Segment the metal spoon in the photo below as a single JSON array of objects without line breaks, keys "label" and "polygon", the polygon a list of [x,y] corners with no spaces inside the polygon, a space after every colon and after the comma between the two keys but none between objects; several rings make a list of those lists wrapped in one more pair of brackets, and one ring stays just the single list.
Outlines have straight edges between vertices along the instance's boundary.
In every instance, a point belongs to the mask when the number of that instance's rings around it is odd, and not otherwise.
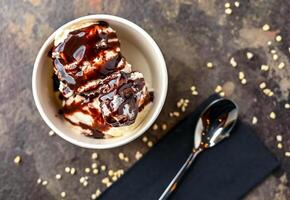
[{"label": "metal spoon", "polygon": [[166,200],[175,189],[178,183],[189,168],[199,153],[208,148],[212,147],[224,139],[230,136],[230,132],[233,128],[237,120],[238,116],[238,108],[235,103],[230,100],[224,99],[217,99],[207,106],[204,110],[200,116],[195,129],[193,150],[186,161],[160,197],[159,200]]}]

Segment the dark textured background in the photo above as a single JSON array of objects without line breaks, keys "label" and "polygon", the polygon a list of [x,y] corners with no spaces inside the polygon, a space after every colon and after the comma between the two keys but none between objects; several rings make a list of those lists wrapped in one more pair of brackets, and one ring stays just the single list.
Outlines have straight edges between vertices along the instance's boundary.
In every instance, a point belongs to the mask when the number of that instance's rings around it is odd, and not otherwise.
[{"label": "dark textured background", "polygon": [[[34,59],[43,42],[56,28],[73,19],[88,14],[107,13],[124,17],[136,23],[146,30],[156,40],[163,52],[167,63],[169,74],[169,89],[166,103],[157,123],[160,124],[166,122],[170,128],[191,111],[204,99],[212,93],[217,84],[223,85],[227,95],[239,104],[241,112],[241,119],[250,123],[254,115],[258,117],[258,124],[253,126],[259,136],[269,148],[282,162],[282,169],[269,177],[266,181],[252,191],[245,199],[285,200],[290,199],[290,191],[287,179],[290,174],[290,157],[286,158],[283,153],[290,150],[289,122],[290,112],[284,108],[285,101],[289,101],[290,81],[290,71],[288,46],[290,46],[289,25],[290,2],[282,0],[242,0],[239,8],[233,7],[232,15],[224,15],[224,1],[212,0],[121,0],[68,0],[64,1],[52,0],[0,0],[0,9],[0,110],[0,199],[60,199],[60,191],[66,191],[68,199],[89,199],[91,194],[96,188],[105,189],[101,181],[105,173],[95,176],[91,175],[89,186],[84,189],[79,183],[79,178],[84,175],[84,167],[90,166],[92,150],[83,149],[72,145],[57,136],[48,137],[49,129],[41,118],[33,102],[31,87],[31,79]],[[137,140],[125,146],[110,150],[98,150],[100,163],[106,164],[110,169],[128,169],[135,161],[134,156],[137,150],[145,153],[149,148],[138,138]],[[178,118],[170,118],[168,113],[176,110],[176,103],[182,96],[191,100],[187,111]],[[278,61],[273,61],[266,41],[273,40],[278,32],[284,38],[281,43],[272,42],[279,56]],[[276,93],[273,97],[266,97],[261,91],[258,86],[261,81],[266,81],[268,86]],[[155,142],[164,135],[166,131],[147,131],[148,137]],[[238,71],[245,71],[247,83],[244,87],[238,80]],[[78,170],[75,176],[65,174],[64,170],[66,166],[74,167]],[[130,158],[129,164],[118,159],[118,152],[125,152]],[[283,149],[277,149],[276,134],[283,134]],[[230,67],[229,60],[234,55],[239,65],[237,69]],[[36,180],[41,177],[49,181],[47,187],[37,185]],[[199,92],[199,96],[191,96],[190,85],[196,85]],[[23,162],[17,167],[13,162],[15,155],[21,155]],[[271,69],[267,72],[260,72],[260,64],[268,64]],[[248,61],[245,56],[246,51],[254,52],[254,58]],[[271,27],[270,32],[264,32],[261,28],[267,22]],[[287,65],[282,71],[276,67],[281,60]],[[269,114],[273,110],[278,115],[276,120],[269,119]],[[214,63],[214,69],[207,69],[205,64],[210,61]],[[56,173],[61,173],[63,178],[60,182],[54,179]]]}]

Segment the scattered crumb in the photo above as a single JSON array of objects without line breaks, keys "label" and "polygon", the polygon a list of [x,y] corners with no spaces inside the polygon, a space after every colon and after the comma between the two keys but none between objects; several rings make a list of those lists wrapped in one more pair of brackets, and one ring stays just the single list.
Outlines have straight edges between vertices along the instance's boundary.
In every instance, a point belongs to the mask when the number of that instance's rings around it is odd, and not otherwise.
[{"label": "scattered crumb", "polygon": [[125,162],[129,162],[129,158],[127,157],[125,157],[124,160]]},{"label": "scattered crumb", "polygon": [[86,167],[85,169],[85,173],[90,173],[90,171],[91,171],[89,167]]},{"label": "scattered crumb", "polygon": [[239,79],[241,80],[245,78],[244,72],[239,72]]},{"label": "scattered crumb", "polygon": [[222,87],[223,86],[217,85],[215,89],[215,92],[218,93],[222,91]]},{"label": "scattered crumb", "polygon": [[49,136],[53,136],[55,134],[54,131],[50,130],[48,134]]},{"label": "scattered crumb", "polygon": [[97,199],[97,195],[95,194],[91,194],[91,199],[93,200]]},{"label": "scattered crumb", "polygon": [[197,96],[198,94],[198,92],[195,86],[191,86],[190,88],[192,92],[193,97],[194,96]]},{"label": "scattered crumb", "polygon": [[270,42],[269,40],[267,43],[268,46],[271,46],[272,44],[271,40]]},{"label": "scattered crumb", "polygon": [[102,171],[105,171],[106,169],[106,165],[102,165],[101,168]]},{"label": "scattered crumb", "polygon": [[282,36],[281,35],[277,35],[275,38],[276,42],[281,42],[282,40]]},{"label": "scattered crumb", "polygon": [[42,183],[42,179],[40,178],[37,179],[37,184],[41,184]]},{"label": "scattered crumb", "polygon": [[56,174],[55,178],[58,180],[60,180],[62,178],[61,174]]},{"label": "scattered crumb", "polygon": [[277,60],[278,59],[278,55],[277,54],[273,54],[272,58],[274,59],[272,60]]},{"label": "scattered crumb", "polygon": [[209,62],[206,64],[207,68],[213,68],[214,67],[212,62]]},{"label": "scattered crumb", "polygon": [[163,123],[165,124],[162,124],[162,128],[161,126],[162,130],[166,130],[167,128],[167,124]]},{"label": "scattered crumb", "polygon": [[226,2],[224,6],[226,8],[230,8],[230,3],[228,2]]},{"label": "scattered crumb", "polygon": [[97,196],[97,197],[101,195],[101,193],[100,189],[97,189],[95,193]]},{"label": "scattered crumb", "polygon": [[284,62],[280,62],[282,63],[279,63],[278,67],[279,69],[283,69],[285,67],[285,63]]},{"label": "scattered crumb", "polygon": [[259,84],[260,89],[262,89],[266,88],[266,84],[267,83],[263,82]]},{"label": "scattered crumb", "polygon": [[97,175],[99,172],[99,170],[97,169],[93,169],[92,173],[93,171],[93,174]]},{"label": "scattered crumb", "polygon": [[152,147],[153,146],[153,142],[152,141],[148,141],[147,145],[148,147]]},{"label": "scattered crumb", "polygon": [[233,56],[230,60],[230,65],[231,63],[232,67],[235,67],[233,68],[237,67],[237,62],[236,62],[234,57]]},{"label": "scattered crumb", "polygon": [[232,14],[232,9],[230,8],[226,8],[225,10],[225,14],[230,15]]},{"label": "scattered crumb", "polygon": [[148,140],[148,139],[145,135],[142,139],[143,142],[147,142]]},{"label": "scattered crumb", "polygon": [[278,142],[282,142],[282,138],[283,140],[282,135],[278,135],[277,134],[276,139]]},{"label": "scattered crumb", "polygon": [[275,49],[271,49],[270,52],[272,54],[276,54],[276,50]]},{"label": "scattered crumb", "polygon": [[42,185],[45,186],[48,184],[48,181],[44,180],[43,182],[42,180]]},{"label": "scattered crumb", "polygon": [[92,152],[91,159],[96,160],[98,158],[98,154],[94,152],[93,154]]},{"label": "scattered crumb", "polygon": [[19,165],[21,163],[22,159],[18,154],[14,159],[14,163],[17,165]]},{"label": "scattered crumb", "polygon": [[158,125],[156,124],[154,124],[152,128],[152,130],[158,130]]},{"label": "scattered crumb", "polygon": [[255,124],[257,124],[258,120],[256,116],[253,116],[252,121],[253,126]]},{"label": "scattered crumb", "polygon": [[144,155],[139,151],[137,151],[135,155],[135,159],[138,160]]},{"label": "scattered crumb", "polygon": [[269,70],[269,66],[267,65],[261,65],[261,71],[268,71]]},{"label": "scattered crumb", "polygon": [[272,119],[276,119],[276,115],[275,112],[271,112],[269,115],[270,118]]},{"label": "scattered crumb", "polygon": [[125,156],[124,153],[120,152],[118,155],[118,156],[120,160],[124,160]]},{"label": "scattered crumb", "polygon": [[66,173],[70,173],[70,169],[71,171],[70,167],[65,167],[65,171]]},{"label": "scattered crumb", "polygon": [[118,177],[117,179],[117,176],[113,176],[112,179],[112,181],[115,181],[113,182],[117,181]]},{"label": "scattered crumb", "polygon": [[92,163],[91,166],[92,169],[96,169],[98,165],[96,164],[98,163]]},{"label": "scattered crumb", "polygon": [[290,104],[288,103],[287,102],[284,106],[285,109],[289,109],[290,108]]},{"label": "scattered crumb", "polygon": [[245,85],[247,82],[247,80],[246,79],[242,79],[241,82],[241,84]]},{"label": "scattered crumb", "polygon": [[254,56],[255,55],[251,52],[247,52],[246,55],[247,59],[249,60],[253,58]]},{"label": "scattered crumb", "polygon": [[66,193],[65,192],[61,192],[60,194],[62,198],[65,198],[66,197]]},{"label": "scattered crumb", "polygon": [[221,92],[218,94],[222,97],[226,96],[225,95],[225,92]]},{"label": "scattered crumb", "polygon": [[235,1],[234,4],[237,8],[238,7],[240,6],[240,2],[239,1]]},{"label": "scattered crumb", "polygon": [[290,152],[285,152],[285,156],[288,157],[290,157]]},{"label": "scattered crumb", "polygon": [[277,146],[277,148],[282,149],[283,147],[282,143],[278,143]]},{"label": "scattered crumb", "polygon": [[264,24],[266,25],[263,25],[262,30],[265,31],[269,31],[270,30],[270,26],[268,24]]},{"label": "scattered crumb", "polygon": [[70,173],[71,175],[75,175],[76,171],[76,169],[75,168],[71,168]]}]

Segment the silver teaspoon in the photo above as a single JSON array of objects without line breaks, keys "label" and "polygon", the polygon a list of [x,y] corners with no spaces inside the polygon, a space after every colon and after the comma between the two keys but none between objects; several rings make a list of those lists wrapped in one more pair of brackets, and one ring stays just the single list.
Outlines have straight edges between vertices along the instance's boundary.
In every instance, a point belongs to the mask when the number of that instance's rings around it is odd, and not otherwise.
[{"label": "silver teaspoon", "polygon": [[207,106],[202,113],[199,118],[195,129],[194,136],[194,140],[193,149],[186,161],[172,180],[160,197],[159,200],[166,200],[175,189],[178,183],[189,168],[199,153],[206,149],[214,146],[225,138],[230,137],[230,132],[233,128],[238,118],[238,108],[235,103],[230,100],[226,99],[217,99]]}]

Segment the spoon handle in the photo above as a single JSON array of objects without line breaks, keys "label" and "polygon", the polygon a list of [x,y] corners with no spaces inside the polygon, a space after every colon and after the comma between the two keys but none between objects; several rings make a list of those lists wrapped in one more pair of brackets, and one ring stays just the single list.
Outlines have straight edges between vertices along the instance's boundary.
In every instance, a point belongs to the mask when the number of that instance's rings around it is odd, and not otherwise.
[{"label": "spoon handle", "polygon": [[176,188],[178,183],[181,179],[183,176],[187,171],[197,156],[200,152],[202,150],[199,150],[195,152],[192,152],[189,156],[186,161],[175,176],[167,187],[159,198],[159,200],[166,200]]}]

